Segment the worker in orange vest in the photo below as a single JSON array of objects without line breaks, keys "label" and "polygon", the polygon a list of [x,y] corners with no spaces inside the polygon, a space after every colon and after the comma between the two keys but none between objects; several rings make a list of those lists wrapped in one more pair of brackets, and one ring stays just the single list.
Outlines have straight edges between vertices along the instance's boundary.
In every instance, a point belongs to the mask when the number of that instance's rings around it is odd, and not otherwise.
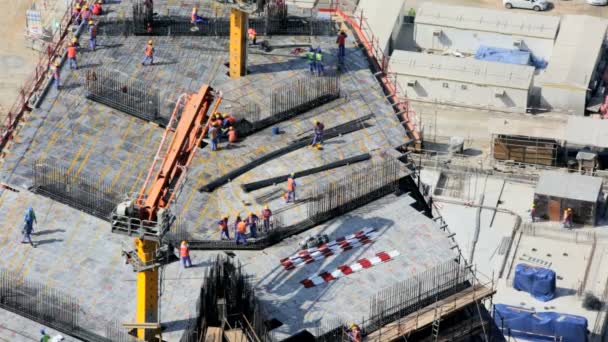
[{"label": "worker in orange vest", "polygon": [[265,231],[266,232],[268,232],[270,228],[270,220],[272,215],[272,211],[269,209],[269,205],[267,204],[266,204],[263,209],[261,213],[263,223]]},{"label": "worker in orange vest", "polygon": [[340,62],[343,62],[345,55],[345,43],[347,36],[345,32],[341,31],[338,36],[336,40],[336,42],[338,45],[338,58]]},{"label": "worker in orange vest", "polygon": [[247,221],[241,220],[236,223],[236,243],[238,246],[242,240],[243,244],[247,244],[246,234],[247,226]]},{"label": "worker in orange vest", "polygon": [[248,31],[248,37],[251,42],[252,40],[252,44],[255,45],[258,43],[256,41],[257,37],[257,33],[255,29],[253,28],[249,28]]},{"label": "worker in orange vest", "polygon": [[77,54],[76,47],[74,43],[71,43],[67,49],[67,55],[70,68],[71,69],[78,69],[77,60],[76,61]]},{"label": "worker in orange vest", "polygon": [[238,140],[238,135],[236,130],[231,126],[228,130],[228,142],[231,143],[236,143]]},{"label": "worker in orange vest", "polygon": [[94,4],[92,9],[92,13],[95,15],[101,15],[103,12],[102,5],[101,7],[102,1],[100,0],[98,0],[97,3]]},{"label": "worker in orange vest", "polygon": [[144,59],[141,64],[146,66],[146,62],[150,61],[150,65],[153,65],[154,51],[153,41],[151,40],[149,40],[145,51],[145,55]]},{"label": "worker in orange vest", "polygon": [[220,232],[220,240],[224,240],[224,237],[229,240],[230,239],[228,227],[228,215],[224,215],[221,220],[218,221],[219,228]]},{"label": "worker in orange vest", "polygon": [[287,186],[286,203],[288,203],[292,200],[295,204],[296,198],[296,188],[295,175],[296,174],[292,173],[288,176],[287,182]]},{"label": "worker in orange vest", "polygon": [[188,243],[185,240],[181,242],[180,249],[180,257],[182,262],[182,266],[185,268],[191,267],[192,266],[191,261],[189,254],[189,247]]}]

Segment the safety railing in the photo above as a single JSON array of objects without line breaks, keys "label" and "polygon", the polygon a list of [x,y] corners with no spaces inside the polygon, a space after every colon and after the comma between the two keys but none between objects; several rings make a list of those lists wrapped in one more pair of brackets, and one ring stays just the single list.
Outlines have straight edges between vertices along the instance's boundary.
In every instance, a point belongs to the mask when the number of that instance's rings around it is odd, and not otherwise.
[{"label": "safety railing", "polygon": [[362,10],[353,10],[349,5],[351,1],[332,0],[329,8],[323,8],[318,10],[322,12],[332,13],[342,18],[353,30],[357,38],[363,46],[369,58],[379,72],[377,75],[380,79],[382,85],[389,94],[388,98],[395,107],[400,120],[411,134],[418,146],[422,139],[422,125],[418,120],[415,112],[406,96],[406,94],[400,87],[396,78],[396,74],[391,69],[389,63],[389,57],[385,51],[385,47],[380,46],[379,40],[375,36],[371,27],[367,21]]},{"label": "safety railing", "polygon": [[6,117],[0,128],[0,151],[4,150],[7,142],[13,138],[13,133],[22,117],[25,111],[31,110],[30,102],[33,100],[37,92],[41,91],[43,85],[47,79],[51,65],[55,59],[61,56],[65,47],[65,38],[72,22],[72,9],[76,4],[80,4],[83,0],[72,0],[62,18],[59,22],[58,27],[51,41],[46,46],[41,53],[33,73],[24,82],[15,101],[9,110]]}]

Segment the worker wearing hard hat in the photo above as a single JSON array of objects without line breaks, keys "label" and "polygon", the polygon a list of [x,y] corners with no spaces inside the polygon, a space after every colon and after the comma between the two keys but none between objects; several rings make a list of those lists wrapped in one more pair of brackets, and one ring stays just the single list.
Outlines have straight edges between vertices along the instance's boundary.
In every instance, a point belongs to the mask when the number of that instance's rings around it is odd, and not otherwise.
[{"label": "worker wearing hard hat", "polygon": [[237,142],[238,140],[238,136],[237,131],[233,128],[235,127],[230,126],[228,129],[228,134],[227,132],[228,138],[229,145]]},{"label": "worker wearing hard hat", "polygon": [[73,8],[72,13],[72,18],[75,22],[76,25],[80,25],[81,21],[81,6],[78,4]]},{"label": "worker wearing hard hat", "polygon": [[313,75],[316,71],[315,52],[315,51],[312,46],[311,46],[305,56],[309,65],[309,70]]},{"label": "worker wearing hard hat", "polygon": [[148,61],[150,65],[153,65],[154,55],[154,44],[152,40],[149,40],[147,46],[145,50],[145,54],[144,59],[141,64],[145,66]]},{"label": "worker wearing hard hat", "polygon": [[192,266],[191,261],[189,254],[189,247],[188,243],[185,240],[181,242],[180,249],[180,257],[182,262],[182,266],[185,268],[191,267]]},{"label": "worker wearing hard hat", "polygon": [[246,220],[248,226],[251,233],[251,237],[253,238],[257,238],[257,225],[259,221],[259,217],[252,212],[249,212],[247,217]]},{"label": "worker wearing hard hat", "polygon": [[52,71],[52,75],[54,82],[54,86],[56,90],[59,90],[60,84],[60,72],[59,68],[60,64],[58,60],[56,60],[53,65]]},{"label": "worker wearing hard hat", "polygon": [[345,43],[347,36],[345,32],[341,31],[338,36],[336,40],[336,42],[338,45],[338,58],[340,62],[343,62],[345,55]]},{"label": "worker wearing hard hat", "polygon": [[230,239],[228,227],[228,215],[224,215],[218,222],[220,233],[220,240],[224,240],[224,237],[229,240]]},{"label": "worker wearing hard hat", "polygon": [[77,60],[77,53],[76,46],[77,40],[75,43],[74,41],[68,46],[67,51],[67,56],[70,68],[71,69],[78,69]]},{"label": "worker wearing hard hat", "polygon": [[88,6],[85,5],[83,9],[81,11],[81,19],[84,24],[85,22],[85,26],[87,25],[89,20],[91,20],[91,15],[92,15],[91,11]]},{"label": "worker wearing hard hat", "polygon": [[248,32],[248,37],[250,41],[251,41],[253,45],[256,45],[257,43],[257,31],[253,28],[249,28],[247,32]]},{"label": "worker wearing hard hat", "polygon": [[315,147],[319,147],[323,142],[324,126],[320,121],[314,119],[313,124],[313,140],[311,144],[311,146]]},{"label": "worker wearing hard hat", "polygon": [[324,72],[323,57],[322,51],[320,47],[319,46],[316,50],[315,55],[316,71],[317,69],[318,76],[320,76],[325,73]]},{"label": "worker wearing hard hat", "polygon": [[272,211],[269,209],[269,205],[267,204],[266,204],[263,209],[261,213],[263,223],[265,231],[266,232],[268,232],[270,228],[270,220],[272,215]]},{"label": "worker wearing hard hat", "polygon": [[536,222],[536,207],[534,203],[533,202],[532,207],[530,211],[531,220],[532,222]]},{"label": "worker wearing hard hat", "polygon": [[91,50],[95,51],[96,47],[97,39],[96,41],[97,35],[97,27],[94,22],[93,20],[90,20],[88,24],[89,24],[89,28],[88,29],[90,36],[89,42],[89,46]]},{"label": "worker wearing hard hat", "polygon": [[247,228],[247,221],[241,220],[236,222],[235,230],[237,231],[235,232],[236,238],[236,243],[238,246],[242,242],[243,244],[247,244],[246,232]]},{"label": "worker wearing hard hat", "polygon": [[296,198],[296,188],[295,175],[296,174],[292,173],[288,176],[287,183],[287,192],[285,198],[286,196],[286,203],[288,203],[292,200],[295,204]]},{"label": "worker wearing hard hat", "polygon": [[349,327],[349,332],[350,340],[354,342],[361,342],[361,331],[358,325],[351,323]]}]

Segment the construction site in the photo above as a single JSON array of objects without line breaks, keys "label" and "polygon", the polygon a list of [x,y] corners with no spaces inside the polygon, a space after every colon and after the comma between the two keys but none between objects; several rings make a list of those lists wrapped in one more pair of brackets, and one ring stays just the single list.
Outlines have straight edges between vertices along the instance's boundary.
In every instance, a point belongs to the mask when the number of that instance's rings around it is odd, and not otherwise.
[{"label": "construction site", "polygon": [[[608,241],[605,192],[607,135],[608,13],[583,1],[558,2],[542,13],[504,7],[502,2],[463,0],[440,2],[401,0],[179,0],[35,1],[25,10],[25,45],[40,55],[31,76],[22,80],[15,103],[3,113],[0,138],[0,215],[4,218],[0,239],[0,341],[173,341],[186,342],[337,341],[605,341],[608,307]],[[586,35],[587,44],[578,43],[575,35]]]}]

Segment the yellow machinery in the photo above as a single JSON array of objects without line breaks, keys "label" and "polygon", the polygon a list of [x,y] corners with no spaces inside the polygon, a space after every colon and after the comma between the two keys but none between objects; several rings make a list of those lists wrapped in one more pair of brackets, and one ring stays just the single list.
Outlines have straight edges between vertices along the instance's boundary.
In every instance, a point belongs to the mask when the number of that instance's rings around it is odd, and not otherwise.
[{"label": "yellow machinery", "polygon": [[242,0],[231,6],[230,15],[230,35],[229,58],[229,74],[231,78],[238,78],[246,75],[248,36],[248,18],[251,13],[261,10],[265,5],[266,1],[262,0],[246,1]]}]

